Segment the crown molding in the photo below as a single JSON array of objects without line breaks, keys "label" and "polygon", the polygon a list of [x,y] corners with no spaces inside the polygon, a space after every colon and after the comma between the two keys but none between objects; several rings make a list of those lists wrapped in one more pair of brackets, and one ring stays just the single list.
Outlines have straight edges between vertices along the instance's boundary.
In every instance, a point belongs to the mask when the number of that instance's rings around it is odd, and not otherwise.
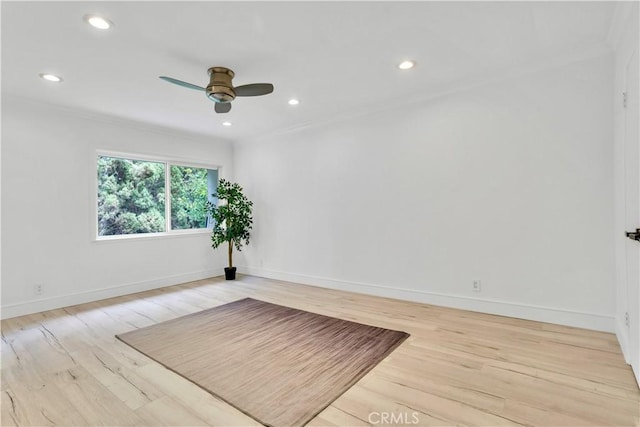
[{"label": "crown molding", "polygon": [[179,138],[202,143],[210,143],[212,140],[219,143],[233,145],[234,141],[229,139],[223,138],[208,134],[190,131],[175,127],[164,126],[93,111],[85,109],[48,102],[28,97],[12,94],[2,94],[2,107],[6,108],[5,102],[23,104],[30,104],[38,107],[56,110],[63,114],[116,126],[123,127],[134,130]]},{"label": "crown molding", "polygon": [[[612,52],[612,44],[608,41],[569,52],[565,52],[527,63],[487,71],[469,78],[452,81],[427,90],[417,91],[413,96],[390,99],[383,104],[366,105],[326,116],[297,123],[281,129],[261,133],[257,135],[234,139],[222,138],[209,134],[194,132],[179,128],[159,125],[53,103],[17,95],[2,94],[3,102],[7,98],[55,109],[68,114],[113,125],[122,126],[142,131],[190,139],[196,141],[211,140],[236,146],[248,145],[272,138],[339,124],[370,116],[388,113],[388,105],[393,105],[396,112],[426,103],[445,96],[466,91],[498,82],[564,66],[608,54]],[[621,34],[633,2],[622,2],[616,6],[611,28],[620,28],[615,34]],[[615,37],[613,32],[609,31],[610,36]]]},{"label": "crown molding", "polygon": [[612,48],[607,43],[603,42],[585,48],[552,56],[528,63],[487,71],[469,78],[453,81],[425,91],[417,91],[414,96],[386,100],[384,105],[378,104],[356,108],[341,112],[337,115],[330,115],[320,119],[301,122],[283,129],[270,132],[236,141],[239,146],[248,145],[272,138],[339,124],[366,117],[388,113],[388,105],[393,105],[396,112],[433,101],[445,96],[470,90],[499,82],[565,66],[575,63],[592,59],[612,53]]}]

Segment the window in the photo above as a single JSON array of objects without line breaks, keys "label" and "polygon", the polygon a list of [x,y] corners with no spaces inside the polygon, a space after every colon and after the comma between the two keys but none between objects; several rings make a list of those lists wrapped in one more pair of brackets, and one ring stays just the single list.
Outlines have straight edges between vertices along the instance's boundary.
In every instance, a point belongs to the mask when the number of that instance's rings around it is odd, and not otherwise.
[{"label": "window", "polygon": [[151,160],[144,160],[102,155],[97,156],[97,236],[110,236],[161,233],[166,233],[176,230],[194,230],[208,228],[210,220],[206,208],[207,201],[216,202],[212,195],[216,190],[218,179],[218,170],[201,167],[180,165]]},{"label": "window", "polygon": [[207,202],[217,187],[218,171],[209,169],[184,166],[177,166],[173,165],[170,167],[171,175],[171,229],[189,229],[206,228],[209,222],[206,207]]}]

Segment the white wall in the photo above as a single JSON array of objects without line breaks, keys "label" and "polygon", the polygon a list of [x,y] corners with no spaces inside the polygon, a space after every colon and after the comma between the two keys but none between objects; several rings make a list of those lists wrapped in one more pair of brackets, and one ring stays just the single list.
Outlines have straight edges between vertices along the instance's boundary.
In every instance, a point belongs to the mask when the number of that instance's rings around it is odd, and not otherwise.
[{"label": "white wall", "polygon": [[[234,154],[234,174],[255,204],[255,224],[252,241],[239,260],[244,272],[305,283],[604,330],[612,331],[615,306],[613,241],[612,56],[607,55],[515,77],[405,107],[389,104],[387,113],[349,119],[301,131],[265,138],[238,146]],[[482,293],[471,292],[472,279],[482,279]]]},{"label": "white wall", "polygon": [[[4,318],[207,277],[221,274],[225,264],[224,251],[213,252],[208,234],[134,240],[95,242],[92,229],[94,196],[95,152],[99,149],[170,157],[183,160],[223,166],[223,176],[232,177],[232,145],[228,142],[133,124],[121,120],[113,121],[87,116],[79,116],[76,112],[4,96],[2,100],[2,302],[2,314]],[[34,283],[44,283],[45,293],[35,297],[33,290]]]}]

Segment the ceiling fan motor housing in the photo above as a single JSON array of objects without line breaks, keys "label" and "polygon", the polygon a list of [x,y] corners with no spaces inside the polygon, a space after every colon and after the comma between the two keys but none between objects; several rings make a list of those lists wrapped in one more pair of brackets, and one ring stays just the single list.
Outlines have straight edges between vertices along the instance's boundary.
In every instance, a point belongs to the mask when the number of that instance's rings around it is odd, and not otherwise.
[{"label": "ceiling fan motor housing", "polygon": [[211,100],[218,103],[225,103],[233,101],[236,97],[236,93],[233,89],[232,80],[234,76],[234,72],[228,68],[222,67],[211,67],[208,71],[210,78],[210,82],[206,89],[207,97]]}]

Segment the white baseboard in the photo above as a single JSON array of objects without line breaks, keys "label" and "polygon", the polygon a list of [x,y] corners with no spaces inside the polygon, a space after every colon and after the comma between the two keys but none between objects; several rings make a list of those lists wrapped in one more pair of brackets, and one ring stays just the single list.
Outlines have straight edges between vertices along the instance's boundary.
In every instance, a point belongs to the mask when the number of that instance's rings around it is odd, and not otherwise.
[{"label": "white baseboard", "polygon": [[327,288],[403,300],[461,309],[498,315],[557,324],[607,332],[616,332],[614,315],[583,312],[504,301],[485,299],[449,294],[363,283],[353,282],[313,276],[275,271],[261,268],[239,266],[238,271],[245,274]]},{"label": "white baseboard", "polygon": [[75,305],[150,290],[174,285],[208,278],[220,275],[223,267],[217,267],[217,268],[142,281],[105,288],[46,298],[32,300],[14,304],[3,305],[0,310],[0,318],[4,319]]},{"label": "white baseboard", "polygon": [[630,360],[628,342],[628,329],[625,325],[623,319],[615,318],[615,331],[620,347],[626,363],[629,364]]},{"label": "white baseboard", "polygon": [[[320,287],[442,306],[512,317],[616,333],[626,359],[627,355],[627,337],[612,315],[582,312],[510,302],[431,292],[373,284],[353,282],[292,273],[288,273],[253,267],[237,267],[240,273]],[[221,267],[211,269],[165,277],[83,292],[28,301],[15,304],[3,305],[0,311],[0,318],[4,319],[135,293],[212,277],[220,275]]]}]

